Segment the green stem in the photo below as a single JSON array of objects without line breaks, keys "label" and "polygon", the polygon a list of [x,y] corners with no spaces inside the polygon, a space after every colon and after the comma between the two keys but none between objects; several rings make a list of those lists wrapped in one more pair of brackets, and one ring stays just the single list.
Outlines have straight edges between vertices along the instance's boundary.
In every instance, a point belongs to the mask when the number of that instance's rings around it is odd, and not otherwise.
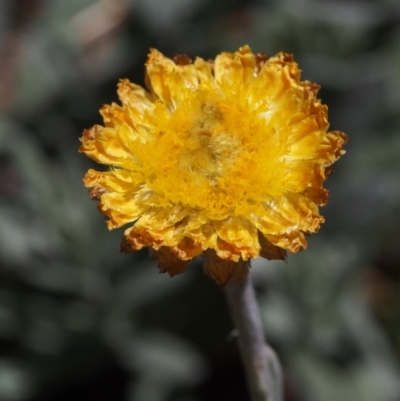
[{"label": "green stem", "polygon": [[226,284],[225,291],[234,323],[238,332],[238,344],[247,378],[252,401],[283,401],[282,380],[282,375],[279,361],[275,353],[265,340],[259,310],[250,276],[249,274],[245,281],[241,286],[234,282]]}]

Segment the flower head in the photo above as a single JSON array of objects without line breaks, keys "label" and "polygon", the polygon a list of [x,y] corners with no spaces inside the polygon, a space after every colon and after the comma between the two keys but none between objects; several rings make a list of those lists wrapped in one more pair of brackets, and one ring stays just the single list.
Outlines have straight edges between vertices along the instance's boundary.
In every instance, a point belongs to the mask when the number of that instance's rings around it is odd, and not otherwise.
[{"label": "flower head", "polygon": [[339,131],[328,132],[327,109],[317,98],[318,86],[308,81],[301,81],[298,67],[291,55],[280,53],[270,58],[260,54],[253,54],[247,45],[232,53],[221,53],[212,62],[198,58],[193,62],[186,56],[177,56],[172,60],[152,48],[146,64],[146,81],[149,91],[124,79],[118,84],[118,93],[121,104],[104,105],[100,110],[105,126],[97,125],[84,131],[80,151],[100,163],[112,166],[108,172],[89,170],[83,179],[92,197],[99,200],[99,209],[108,219],[109,230],[131,223],[124,233],[121,250],[128,252],[150,247],[162,270],[172,275],[183,272],[193,258],[204,252],[204,266],[206,273],[222,285],[231,280],[242,281],[247,274],[250,259],[262,256],[268,259],[284,259],[287,251],[296,252],[306,247],[305,234],[316,233],[324,219],[317,208],[327,203],[328,191],[322,187],[332,165],[344,152],[342,148],[348,137]]}]

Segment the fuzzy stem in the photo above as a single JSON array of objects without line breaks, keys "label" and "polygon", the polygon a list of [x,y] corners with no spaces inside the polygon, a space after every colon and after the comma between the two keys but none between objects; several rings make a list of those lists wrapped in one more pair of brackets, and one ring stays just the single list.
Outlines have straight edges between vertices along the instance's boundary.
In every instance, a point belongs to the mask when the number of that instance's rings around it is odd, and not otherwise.
[{"label": "fuzzy stem", "polygon": [[225,291],[234,323],[238,332],[238,344],[247,378],[248,385],[251,396],[251,401],[283,401],[282,382],[282,375],[279,361],[275,353],[269,345],[265,342],[262,324],[253,286],[249,274],[245,281],[241,286],[234,282],[226,284]]}]

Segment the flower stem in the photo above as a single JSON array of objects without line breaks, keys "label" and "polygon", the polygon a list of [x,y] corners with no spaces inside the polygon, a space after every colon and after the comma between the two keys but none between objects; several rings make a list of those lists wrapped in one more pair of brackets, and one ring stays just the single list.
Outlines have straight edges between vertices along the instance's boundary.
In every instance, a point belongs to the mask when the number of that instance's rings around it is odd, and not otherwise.
[{"label": "flower stem", "polygon": [[225,291],[234,323],[238,332],[238,344],[247,378],[249,388],[251,396],[251,401],[283,401],[282,380],[282,374],[279,361],[275,353],[265,340],[264,337],[263,328],[253,286],[249,274],[241,287],[235,282],[231,282],[226,285]]}]

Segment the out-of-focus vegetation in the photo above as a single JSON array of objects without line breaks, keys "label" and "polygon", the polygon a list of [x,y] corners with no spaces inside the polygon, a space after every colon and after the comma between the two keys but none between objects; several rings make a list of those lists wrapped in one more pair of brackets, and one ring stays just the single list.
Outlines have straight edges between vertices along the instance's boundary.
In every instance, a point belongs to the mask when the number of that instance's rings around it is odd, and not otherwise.
[{"label": "out-of-focus vegetation", "polygon": [[118,100],[114,89],[119,78],[126,77],[143,85],[143,65],[149,47],[156,47],[170,56],[178,52],[210,59],[222,50],[232,51],[247,42],[254,51],[272,54],[282,50],[294,53],[306,78],[322,84],[321,98],[329,105],[331,128],[345,131],[350,137],[346,156],[338,162],[326,185],[331,189],[330,204],[322,210],[327,220],[320,233],[310,238],[309,248],[299,255],[290,255],[287,264],[255,260],[252,268],[267,335],[284,362],[287,401],[400,401],[400,3],[395,0],[253,0],[4,0],[0,2],[0,224],[0,401],[96,400],[207,401],[240,401],[248,398],[223,293],[202,274],[199,262],[185,273],[172,279],[159,273],[145,251],[125,256],[118,253],[122,231],[109,233],[81,181],[85,170],[95,165],[77,152],[81,130],[101,121],[97,111],[102,104]]}]

